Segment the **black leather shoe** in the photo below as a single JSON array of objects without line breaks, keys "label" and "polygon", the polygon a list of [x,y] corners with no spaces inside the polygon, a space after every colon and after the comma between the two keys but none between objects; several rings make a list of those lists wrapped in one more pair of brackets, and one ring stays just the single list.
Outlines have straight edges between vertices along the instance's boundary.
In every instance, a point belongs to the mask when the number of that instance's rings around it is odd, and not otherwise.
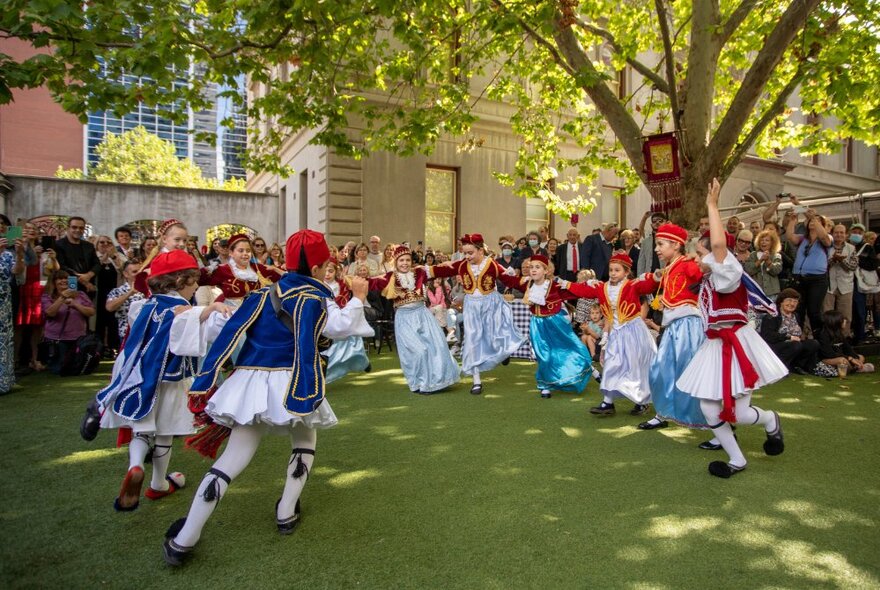
[{"label": "black leather shoe", "polygon": [[633,409],[628,413],[633,416],[637,416],[644,415],[648,410],[648,404],[635,404]]},{"label": "black leather shoe", "polygon": [[182,565],[184,561],[192,552],[193,548],[182,547],[176,544],[173,540],[179,533],[182,529],[186,521],[186,517],[173,522],[166,533],[163,545],[163,556],[166,563],[172,566],[178,566]]},{"label": "black leather shoe", "polygon": [[[301,517],[300,500],[296,502],[294,515],[284,520],[278,520],[276,516],[276,524],[280,535],[288,535],[292,534],[300,523]],[[280,503],[280,498],[276,504],[276,514],[277,516],[277,508]]]},{"label": "black leather shoe", "polygon": [[372,366],[370,362],[364,370],[365,373],[370,373],[372,370]]},{"label": "black leather shoe", "polygon": [[594,415],[607,416],[613,415],[617,412],[613,403],[607,403],[603,401],[600,405],[592,408],[590,408],[589,412]]},{"label": "black leather shoe", "polygon": [[709,473],[714,476],[727,479],[744,470],[746,466],[739,467],[720,461],[712,461],[708,467]]},{"label": "black leather shoe", "polygon": [[767,438],[763,445],[765,453],[770,456],[775,456],[783,453],[784,449],[784,444],[783,433],[780,420],[777,412],[774,411],[773,414],[776,420],[777,427],[775,431],[771,433],[767,433]]},{"label": "black leather shoe", "polygon": [[809,375],[810,373],[803,368],[799,366],[797,366],[793,368],[791,372],[792,372],[798,375]]},{"label": "black leather shoe", "polygon": [[720,443],[716,444],[711,442],[711,440],[702,442],[698,446],[698,448],[704,450],[714,451],[722,449],[722,445]]},{"label": "black leather shoe", "polygon": [[95,439],[100,429],[100,425],[101,415],[99,411],[97,402],[93,399],[86,407],[86,410],[81,422],[80,431],[81,437],[87,441],[91,441]]},{"label": "black leather shoe", "polygon": [[649,430],[660,429],[668,427],[669,425],[668,421],[662,420],[663,421],[655,422],[647,421],[640,423],[637,427],[642,430]]},{"label": "black leather shoe", "polygon": [[551,396],[551,392],[547,391],[548,392],[541,392],[540,396],[544,399],[549,399],[553,396]]},{"label": "black leather shoe", "polygon": [[470,393],[473,395],[480,395],[482,392],[482,385],[475,385],[471,387]]},{"label": "black leather shoe", "polygon": [[507,357],[501,362],[502,366],[506,366],[509,365],[510,361],[510,357]]}]

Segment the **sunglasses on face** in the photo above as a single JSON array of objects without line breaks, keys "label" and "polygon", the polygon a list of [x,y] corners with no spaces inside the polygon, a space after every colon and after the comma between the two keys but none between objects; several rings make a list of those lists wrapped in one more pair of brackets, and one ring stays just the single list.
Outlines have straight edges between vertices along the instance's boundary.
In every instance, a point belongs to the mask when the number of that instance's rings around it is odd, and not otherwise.
[{"label": "sunglasses on face", "polygon": [[113,242],[99,240],[98,242],[97,240],[97,244],[102,245],[111,245],[112,243]]}]

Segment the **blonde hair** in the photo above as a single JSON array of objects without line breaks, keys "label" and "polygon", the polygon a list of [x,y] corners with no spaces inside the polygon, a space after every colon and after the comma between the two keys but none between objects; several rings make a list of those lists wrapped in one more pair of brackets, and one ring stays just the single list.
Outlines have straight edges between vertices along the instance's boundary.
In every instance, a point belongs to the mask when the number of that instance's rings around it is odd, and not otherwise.
[{"label": "blonde hair", "polygon": [[581,283],[590,280],[597,278],[595,272],[591,269],[581,269],[576,276],[576,282]]},{"label": "blonde hair", "polygon": [[781,251],[781,244],[779,236],[774,230],[767,229],[760,232],[754,239],[755,250],[760,251],[760,243],[763,238],[769,238],[771,243],[770,248],[770,252],[775,255]]}]

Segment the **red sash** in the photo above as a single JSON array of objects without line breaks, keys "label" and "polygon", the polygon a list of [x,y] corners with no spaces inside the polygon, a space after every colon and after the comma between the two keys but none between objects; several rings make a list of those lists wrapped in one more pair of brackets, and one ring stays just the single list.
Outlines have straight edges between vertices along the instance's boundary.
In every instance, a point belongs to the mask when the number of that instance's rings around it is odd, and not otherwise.
[{"label": "red sash", "polygon": [[721,420],[731,423],[736,423],[736,415],[731,383],[733,354],[735,354],[743,377],[745,388],[753,389],[757,382],[758,375],[735,334],[744,324],[738,324],[728,328],[714,329],[707,329],[707,338],[712,339],[722,339],[722,348],[723,408],[720,416]]}]

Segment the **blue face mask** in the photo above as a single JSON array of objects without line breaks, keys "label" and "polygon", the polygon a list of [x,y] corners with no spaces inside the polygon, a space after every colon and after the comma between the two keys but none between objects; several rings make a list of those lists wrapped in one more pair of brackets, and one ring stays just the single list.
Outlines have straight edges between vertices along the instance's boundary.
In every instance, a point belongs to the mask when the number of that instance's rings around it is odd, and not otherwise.
[{"label": "blue face mask", "polygon": [[531,247],[534,247],[538,245],[539,243],[539,241],[534,239],[530,239],[528,242]]},{"label": "blue face mask", "polygon": [[511,256],[513,252],[513,250],[509,248],[503,248],[502,251],[503,256]]},{"label": "blue face mask", "polygon": [[863,236],[859,234],[851,234],[850,239],[850,241],[854,244],[861,244],[862,240],[863,240]]}]

